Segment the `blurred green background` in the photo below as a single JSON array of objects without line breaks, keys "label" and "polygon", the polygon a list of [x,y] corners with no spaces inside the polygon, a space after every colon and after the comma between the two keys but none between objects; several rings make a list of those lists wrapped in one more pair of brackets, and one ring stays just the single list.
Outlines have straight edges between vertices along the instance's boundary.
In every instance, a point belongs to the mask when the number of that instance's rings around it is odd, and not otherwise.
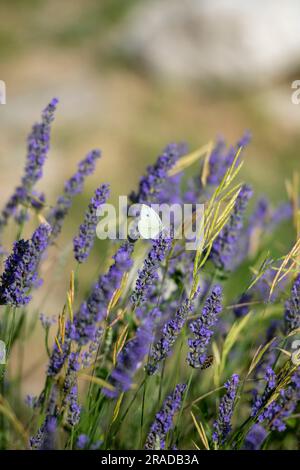
[{"label": "blurred green background", "polygon": [[[247,151],[243,177],[254,186],[257,195],[263,193],[277,202],[286,199],[285,182],[299,166],[300,133],[300,107],[291,102],[291,83],[300,77],[300,53],[299,1],[283,1],[252,2],[203,0],[1,0],[0,52],[1,58],[0,79],[5,81],[7,89],[7,104],[0,107],[1,136],[0,159],[0,182],[1,200],[3,204],[21,177],[26,151],[26,136],[33,122],[38,120],[41,111],[53,96],[57,96],[60,102],[53,128],[51,152],[45,166],[44,177],[39,187],[46,191],[48,204],[53,204],[62,189],[64,180],[72,174],[78,161],[92,148],[99,147],[104,153],[94,176],[89,179],[84,193],[78,198],[68,218],[65,230],[58,242],[58,248],[71,258],[72,240],[94,188],[102,182],[112,183],[112,199],[133,189],[147,164],[153,161],[164,146],[171,141],[187,141],[192,150],[221,134],[233,145],[246,128],[252,132],[253,140]],[[60,255],[54,268],[48,267],[55,281],[51,286],[56,298],[46,298],[43,308],[47,314],[56,314],[63,304],[72,262],[64,263],[64,256]],[[99,267],[105,270],[101,248],[98,241],[91,262],[81,270],[82,290],[86,289]],[[35,374],[40,375],[45,357],[40,357],[40,366],[35,366]],[[28,386],[31,392],[34,379],[32,375]],[[48,290],[40,292],[40,301]]]}]

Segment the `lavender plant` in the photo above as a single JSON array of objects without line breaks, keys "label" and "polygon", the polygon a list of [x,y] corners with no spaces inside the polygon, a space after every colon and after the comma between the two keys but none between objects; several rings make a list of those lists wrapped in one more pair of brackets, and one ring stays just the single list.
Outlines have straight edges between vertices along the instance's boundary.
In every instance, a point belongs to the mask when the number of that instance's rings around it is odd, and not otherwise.
[{"label": "lavender plant", "polygon": [[[62,257],[63,243],[56,238],[68,227],[68,215],[77,195],[83,191],[86,178],[94,172],[101,151],[93,150],[80,162],[76,171],[66,182],[60,196],[52,203],[35,187],[43,174],[44,163],[49,153],[51,128],[57,103],[55,98],[43,111],[41,121],[35,125],[29,137],[25,167],[21,182],[1,211],[0,222],[1,247],[0,254],[4,261],[0,277],[0,338],[7,351],[0,349],[0,449],[145,449],[149,450],[200,449],[239,449],[298,448],[294,436],[299,433],[300,389],[299,374],[300,360],[295,346],[299,333],[299,264],[300,246],[296,213],[298,194],[274,207],[267,198],[259,196],[252,209],[250,200],[254,191],[240,179],[243,156],[250,137],[247,133],[233,146],[227,147],[224,141],[218,140],[207,156],[200,150],[189,153],[185,144],[170,143],[141,178],[137,189],[129,193],[132,203],[205,203],[203,228],[204,236],[203,250],[187,251],[183,240],[167,238],[164,231],[154,240],[134,240],[130,237],[120,242],[98,242],[97,250],[92,250],[96,235],[97,211],[108,199],[109,187],[104,183],[96,189],[78,229],[72,234],[73,253],[60,281],[66,291],[62,299],[51,286],[41,285],[40,278],[48,279],[54,270],[53,260]],[[25,380],[32,372],[24,368],[22,350],[34,354],[33,341],[38,341],[38,359],[44,362],[39,394],[23,397]],[[282,240],[277,229],[286,219],[291,222]],[[42,298],[54,299],[51,310],[47,311]],[[11,250],[7,241],[13,231],[13,218],[16,228]],[[83,278],[85,270],[93,275],[91,285]],[[41,353],[43,340],[45,345],[45,360]]]}]

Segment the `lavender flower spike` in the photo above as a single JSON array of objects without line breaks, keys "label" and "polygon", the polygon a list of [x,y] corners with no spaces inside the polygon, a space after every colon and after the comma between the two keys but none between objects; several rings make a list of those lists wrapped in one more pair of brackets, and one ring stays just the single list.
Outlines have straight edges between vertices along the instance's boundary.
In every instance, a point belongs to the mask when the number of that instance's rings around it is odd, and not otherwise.
[{"label": "lavender flower spike", "polygon": [[167,357],[170,353],[171,349],[185,324],[189,314],[193,309],[193,303],[195,299],[198,295],[198,290],[192,299],[186,299],[176,312],[174,318],[169,321],[164,325],[161,338],[152,348],[150,354],[148,363],[146,367],[146,370],[149,375],[153,374],[158,370],[160,362]]},{"label": "lavender flower spike", "polygon": [[28,139],[28,150],[27,159],[25,167],[25,173],[22,179],[22,183],[24,187],[30,189],[42,176],[42,168],[46,158],[49,149],[50,135],[50,125],[54,118],[54,113],[59,99],[54,98],[43,111],[41,123],[34,125],[32,131]]},{"label": "lavender flower spike", "polygon": [[130,195],[131,202],[136,203],[150,203],[159,202],[159,197],[163,184],[168,176],[169,170],[174,166],[178,159],[186,153],[186,145],[171,143],[165,148],[161,156],[159,156],[156,162],[153,166],[149,166],[147,170],[147,174],[141,178],[138,191],[134,192]]},{"label": "lavender flower spike", "polygon": [[41,122],[34,125],[28,139],[27,152],[27,156],[24,170],[24,174],[21,181],[21,185],[17,187],[2,211],[0,217],[0,230],[6,225],[8,220],[11,216],[15,215],[18,205],[23,203],[28,200],[32,203],[30,192],[35,184],[42,176],[43,165],[46,159],[49,148],[51,126],[58,101],[55,97],[43,111]]},{"label": "lavender flower spike", "polygon": [[288,334],[295,329],[300,328],[300,275],[299,273],[292,287],[291,294],[290,298],[287,301],[285,307],[285,313],[284,317],[285,327],[286,334]]},{"label": "lavender flower spike", "polygon": [[235,206],[227,224],[222,230],[214,242],[213,245],[210,256],[216,267],[225,271],[230,271],[234,265],[235,257],[238,250],[238,241],[240,233],[243,227],[243,216],[247,206],[248,202],[252,195],[252,191],[250,187],[244,184],[241,189],[236,200]]},{"label": "lavender flower spike", "polygon": [[263,407],[267,402],[271,395],[273,390],[275,389],[277,378],[275,373],[271,367],[267,365],[265,372],[264,378],[266,382],[266,386],[262,396],[259,396],[258,393],[257,389],[253,389],[254,397],[254,401],[251,412],[251,416],[256,416],[257,414]]},{"label": "lavender flower spike", "polygon": [[120,286],[124,274],[129,271],[132,265],[132,261],[131,257],[133,249],[132,243],[126,242],[121,245],[114,257],[114,262],[107,273],[103,275],[100,275],[98,280],[94,285],[86,301],[82,303],[74,318],[72,337],[75,340],[80,344],[85,344],[90,340],[94,340],[96,329],[97,331],[97,322],[101,321],[105,317],[109,303],[114,293]]},{"label": "lavender flower spike", "polygon": [[82,191],[84,182],[86,177],[94,172],[96,161],[101,155],[100,150],[93,150],[79,163],[77,172],[65,183],[63,195],[58,198],[55,206],[52,208],[47,217],[48,221],[52,227],[51,242],[60,234],[64,219],[68,213],[72,204],[73,198]]},{"label": "lavender flower spike", "polygon": [[231,421],[233,413],[235,399],[239,382],[239,377],[237,374],[233,374],[230,380],[225,383],[226,393],[222,398],[219,407],[219,415],[213,426],[215,430],[212,437],[214,442],[215,442],[219,445],[224,443],[228,434],[231,430]]},{"label": "lavender flower spike", "polygon": [[107,184],[103,184],[95,191],[95,195],[91,200],[87,210],[85,214],[84,221],[80,226],[79,230],[79,234],[75,237],[73,241],[74,249],[74,255],[76,260],[80,263],[82,263],[86,261],[93,246],[96,232],[97,220],[97,209],[106,202],[109,196],[109,187]]},{"label": "lavender flower spike", "polygon": [[51,231],[49,224],[42,224],[34,232],[31,239],[26,241],[22,240],[15,242],[12,254],[6,260],[4,272],[1,276],[0,293],[0,304],[12,305],[18,307],[27,304],[31,299],[30,290],[36,282],[38,277],[37,270],[42,254],[45,250],[48,244]]},{"label": "lavender flower spike", "polygon": [[281,389],[277,397],[266,407],[264,407],[274,392],[277,384],[277,377],[271,368],[268,368],[265,377],[267,384],[262,397],[257,398],[252,409],[252,416],[255,416],[259,412],[257,420],[261,423],[265,421],[271,430],[276,430],[280,432],[284,431],[286,428],[286,424],[285,419],[289,417],[295,410],[300,400],[300,368],[297,369],[295,373],[291,378],[290,384],[286,388]]},{"label": "lavender flower spike", "polygon": [[137,329],[135,337],[127,342],[123,349],[118,356],[116,368],[113,371],[109,380],[110,384],[114,387],[113,391],[107,389],[103,389],[103,393],[109,397],[116,398],[121,392],[125,392],[130,389],[134,375],[142,363],[149,350],[150,345],[153,340],[153,323],[157,314],[157,309],[154,309],[149,315],[142,325]]},{"label": "lavender flower spike", "polygon": [[131,296],[131,301],[135,307],[139,307],[151,296],[153,283],[158,277],[157,271],[160,264],[164,259],[171,246],[172,240],[171,238],[164,238],[163,233],[158,239],[153,241],[152,247],[146,259],[145,259],[143,268],[139,271],[137,280],[135,288]]},{"label": "lavender flower spike", "polygon": [[152,425],[149,433],[147,437],[145,445],[145,449],[156,450],[165,449],[167,433],[169,432],[173,425],[173,419],[176,412],[180,409],[183,396],[186,389],[186,384],[178,384],[175,388],[174,392],[167,397],[163,404],[162,408],[156,415],[155,420]]},{"label": "lavender flower spike", "polygon": [[207,358],[207,349],[213,334],[212,328],[216,323],[219,315],[222,309],[222,291],[221,287],[217,285],[213,289],[206,301],[200,317],[196,320],[190,323],[189,327],[195,337],[188,340],[188,345],[190,350],[188,354],[187,360],[190,365],[195,368],[201,368]]}]

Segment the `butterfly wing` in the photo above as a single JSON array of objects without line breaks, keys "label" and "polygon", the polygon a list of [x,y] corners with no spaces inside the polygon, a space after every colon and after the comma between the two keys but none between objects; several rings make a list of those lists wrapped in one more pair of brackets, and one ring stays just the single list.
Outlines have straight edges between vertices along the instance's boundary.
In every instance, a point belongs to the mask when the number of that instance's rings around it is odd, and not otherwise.
[{"label": "butterfly wing", "polygon": [[163,225],[160,218],[156,212],[149,206],[143,204],[141,209],[140,218],[138,225],[139,232],[142,238],[147,239],[155,239],[163,229]]}]

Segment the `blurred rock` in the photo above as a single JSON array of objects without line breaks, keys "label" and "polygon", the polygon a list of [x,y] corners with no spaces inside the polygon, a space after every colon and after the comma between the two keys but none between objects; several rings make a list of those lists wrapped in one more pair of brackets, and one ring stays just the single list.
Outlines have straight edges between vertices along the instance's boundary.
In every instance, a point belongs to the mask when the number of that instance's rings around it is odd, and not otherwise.
[{"label": "blurred rock", "polygon": [[254,0],[246,2],[239,0],[151,0],[141,2],[128,17],[118,37],[118,47],[132,59],[136,59],[161,78],[208,80],[215,79],[236,84],[263,84],[296,68],[300,63],[300,29],[299,25],[300,11],[300,0]]}]

